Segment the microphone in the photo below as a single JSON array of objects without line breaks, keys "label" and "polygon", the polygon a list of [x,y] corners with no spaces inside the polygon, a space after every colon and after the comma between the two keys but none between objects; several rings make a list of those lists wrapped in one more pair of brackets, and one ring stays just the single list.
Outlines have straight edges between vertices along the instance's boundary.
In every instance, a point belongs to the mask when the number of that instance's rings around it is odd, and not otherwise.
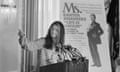
[{"label": "microphone", "polygon": [[63,47],[61,43],[57,43],[56,46],[56,51],[61,51],[62,47]]}]

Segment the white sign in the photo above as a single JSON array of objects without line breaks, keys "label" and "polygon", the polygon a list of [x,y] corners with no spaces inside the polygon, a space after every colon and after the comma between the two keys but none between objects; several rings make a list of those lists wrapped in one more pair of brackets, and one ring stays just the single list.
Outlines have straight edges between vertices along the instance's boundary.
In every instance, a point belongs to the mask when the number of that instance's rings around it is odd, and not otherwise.
[{"label": "white sign", "polygon": [[104,0],[60,0],[60,18],[64,24],[65,28],[65,44],[68,44],[79,49],[83,55],[84,56],[88,59],[89,59],[89,72],[111,72],[110,56],[109,53],[108,31],[108,25],[106,23],[104,5]]}]

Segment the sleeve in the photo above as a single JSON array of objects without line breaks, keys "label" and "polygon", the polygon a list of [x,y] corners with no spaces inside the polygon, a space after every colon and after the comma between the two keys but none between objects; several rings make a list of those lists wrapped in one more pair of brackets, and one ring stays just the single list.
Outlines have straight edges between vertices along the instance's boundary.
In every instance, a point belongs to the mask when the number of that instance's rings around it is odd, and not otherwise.
[{"label": "sleeve", "polygon": [[32,51],[40,49],[42,49],[44,44],[44,40],[45,39],[41,38],[33,41],[31,41],[27,43],[28,49]]}]

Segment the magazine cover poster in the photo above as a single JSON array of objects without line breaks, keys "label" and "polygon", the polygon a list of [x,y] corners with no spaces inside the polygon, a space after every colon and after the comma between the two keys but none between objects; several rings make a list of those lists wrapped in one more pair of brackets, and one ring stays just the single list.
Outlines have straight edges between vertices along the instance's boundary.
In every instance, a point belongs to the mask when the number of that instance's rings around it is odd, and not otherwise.
[{"label": "magazine cover poster", "polygon": [[108,38],[109,40],[108,31],[108,25],[106,23],[104,5],[104,0],[60,0],[60,18],[62,21],[65,27],[65,44],[70,45],[74,47],[79,49],[83,56],[89,59],[89,72],[111,72],[110,56],[109,53],[109,45]]}]

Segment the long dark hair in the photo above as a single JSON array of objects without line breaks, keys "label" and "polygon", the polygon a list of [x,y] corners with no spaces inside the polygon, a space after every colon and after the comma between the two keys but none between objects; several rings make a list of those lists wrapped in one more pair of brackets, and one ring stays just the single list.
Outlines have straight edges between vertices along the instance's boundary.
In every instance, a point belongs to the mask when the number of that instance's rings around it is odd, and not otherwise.
[{"label": "long dark hair", "polygon": [[64,43],[64,39],[65,33],[64,24],[63,26],[62,22],[58,21],[54,21],[56,22],[53,22],[48,31],[48,33],[45,38],[45,43],[44,47],[48,49],[51,49],[52,47],[53,42],[50,32],[51,28],[55,25],[60,26],[60,35],[59,33],[60,37],[59,35],[60,39],[59,37],[59,42],[62,46]]}]

